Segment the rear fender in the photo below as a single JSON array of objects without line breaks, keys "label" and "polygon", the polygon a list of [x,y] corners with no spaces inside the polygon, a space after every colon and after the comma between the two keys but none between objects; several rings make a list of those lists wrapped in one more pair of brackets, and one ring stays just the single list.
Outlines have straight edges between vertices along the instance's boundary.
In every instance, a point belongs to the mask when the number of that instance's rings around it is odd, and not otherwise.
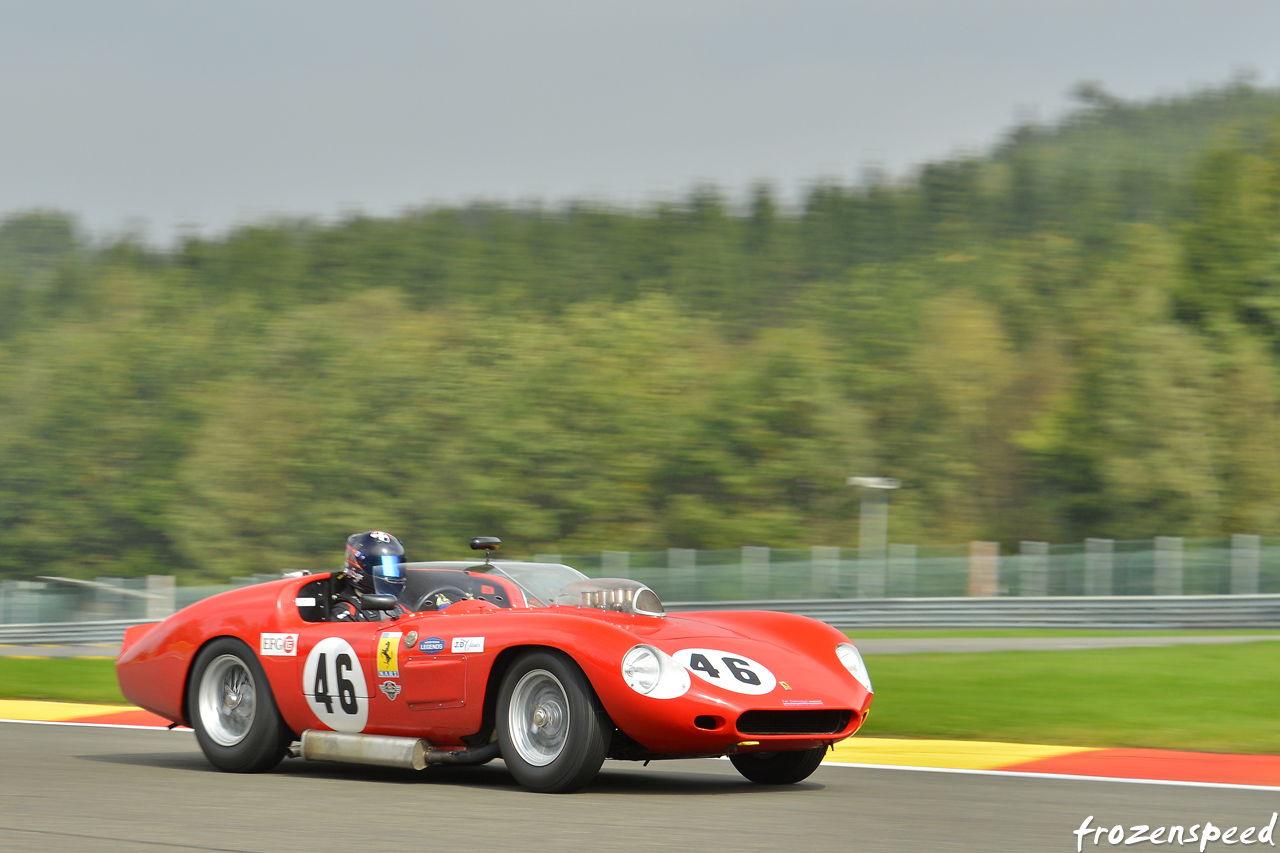
[{"label": "rear fender", "polygon": [[122,654],[139,641],[149,632],[157,626],[160,622],[154,622],[127,627],[125,630],[122,642],[120,654]]}]

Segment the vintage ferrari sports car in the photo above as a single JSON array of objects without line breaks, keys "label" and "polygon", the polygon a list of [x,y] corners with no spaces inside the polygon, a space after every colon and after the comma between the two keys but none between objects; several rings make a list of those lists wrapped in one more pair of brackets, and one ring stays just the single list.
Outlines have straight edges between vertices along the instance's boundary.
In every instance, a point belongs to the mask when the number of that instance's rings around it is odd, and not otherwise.
[{"label": "vintage ferrari sports car", "polygon": [[591,783],[606,759],[641,760],[727,755],[745,778],[763,784],[792,784],[812,774],[830,745],[853,734],[867,718],[873,687],[859,652],[840,631],[812,619],[775,612],[737,611],[666,613],[656,593],[635,580],[590,578],[563,564],[487,561],[405,563],[402,594],[364,596],[372,621],[329,621],[339,573],[295,576],[227,592],[193,604],[164,621],[128,629],[115,667],[128,700],[172,721],[191,726],[208,761],[227,772],[267,771],[287,756],[421,769],[436,763],[479,764],[500,756],[517,781],[536,792],[570,792]]}]

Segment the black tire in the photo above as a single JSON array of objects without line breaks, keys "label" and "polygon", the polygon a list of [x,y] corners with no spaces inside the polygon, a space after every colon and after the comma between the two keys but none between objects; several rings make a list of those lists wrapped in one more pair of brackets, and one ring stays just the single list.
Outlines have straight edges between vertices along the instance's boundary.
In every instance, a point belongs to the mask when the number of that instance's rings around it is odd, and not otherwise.
[{"label": "black tire", "polygon": [[281,718],[265,674],[256,656],[246,644],[235,638],[224,637],[210,643],[197,655],[188,687],[188,717],[201,748],[210,763],[223,771],[249,773],[263,772],[276,766],[285,756],[293,735]]},{"label": "black tire", "polygon": [[566,793],[578,790],[590,783],[598,773],[609,750],[612,726],[587,678],[573,661],[561,654],[548,651],[527,652],[516,660],[504,676],[497,701],[496,722],[502,758],[517,782],[534,791],[545,793]]},{"label": "black tire", "polygon": [[731,755],[730,759],[735,768],[746,778],[754,783],[779,785],[796,783],[810,776],[820,765],[826,752],[825,746],[807,750],[782,752],[743,753]]}]

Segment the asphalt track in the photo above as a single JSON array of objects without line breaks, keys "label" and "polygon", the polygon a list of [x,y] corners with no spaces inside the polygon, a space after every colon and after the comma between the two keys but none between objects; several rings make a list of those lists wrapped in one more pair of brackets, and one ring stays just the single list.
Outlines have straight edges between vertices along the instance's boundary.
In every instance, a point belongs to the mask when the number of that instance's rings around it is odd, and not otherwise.
[{"label": "asphalt track", "polygon": [[0,851],[235,851],[239,853],[286,851],[540,851],[680,850],[719,851],[1041,851],[1077,849],[1074,831],[1089,814],[1096,824],[1263,826],[1280,806],[1280,791],[870,769],[825,765],[803,784],[770,788],[747,783],[726,761],[706,760],[637,764],[609,762],[596,782],[578,795],[535,795],[517,787],[499,760],[480,768],[432,768],[422,773],[290,760],[269,774],[246,776],[216,772],[205,762],[190,732],[0,722]]}]

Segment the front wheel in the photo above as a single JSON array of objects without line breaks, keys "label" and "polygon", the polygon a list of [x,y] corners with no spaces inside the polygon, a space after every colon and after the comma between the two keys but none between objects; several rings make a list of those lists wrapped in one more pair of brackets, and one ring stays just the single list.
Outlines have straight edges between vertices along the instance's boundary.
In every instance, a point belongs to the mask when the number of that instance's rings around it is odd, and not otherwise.
[{"label": "front wheel", "polygon": [[270,769],[281,761],[293,736],[281,718],[265,675],[254,653],[243,642],[225,636],[207,645],[195,659],[188,694],[188,716],[203,752],[214,766],[229,772],[262,772]]},{"label": "front wheel", "polygon": [[747,779],[758,784],[793,784],[810,776],[821,763],[826,751],[825,746],[807,750],[783,752],[742,753],[731,755],[730,759],[735,768]]},{"label": "front wheel", "polygon": [[576,664],[561,654],[550,652],[529,652],[517,659],[503,678],[497,705],[497,726],[502,758],[515,779],[527,788],[544,793],[563,793],[575,791],[590,783],[598,773],[608,751],[612,727],[589,682]]}]

